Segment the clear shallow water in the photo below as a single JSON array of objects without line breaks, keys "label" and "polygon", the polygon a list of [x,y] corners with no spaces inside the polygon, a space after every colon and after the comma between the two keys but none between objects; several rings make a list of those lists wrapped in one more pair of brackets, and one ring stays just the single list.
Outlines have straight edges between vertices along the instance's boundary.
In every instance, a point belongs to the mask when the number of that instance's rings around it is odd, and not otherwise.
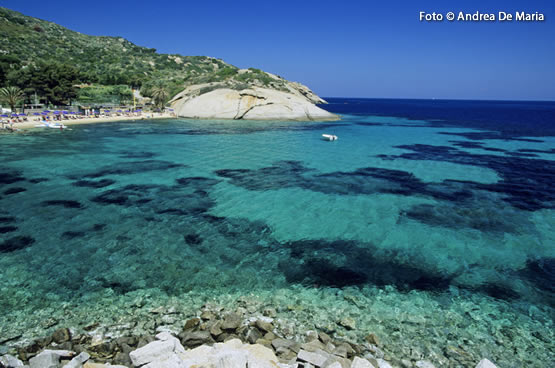
[{"label": "clear shallow water", "polygon": [[[399,116],[383,116],[391,113],[374,100],[332,100],[329,109],[345,114],[341,123],[217,122],[177,120],[77,126],[67,131],[37,131],[1,136],[0,253],[0,336],[22,331],[39,335],[45,320],[53,316],[67,324],[119,320],[139,297],[144,308],[174,302],[193,312],[208,300],[231,306],[244,294],[264,305],[275,305],[283,319],[295,321],[299,329],[322,328],[355,340],[377,331],[389,353],[403,357],[417,353],[439,363],[448,361],[470,366],[472,361],[486,355],[504,367],[547,366],[553,361],[554,204],[555,139],[543,120],[555,110],[552,105],[507,105],[501,114],[498,106],[468,105],[463,119],[439,115],[423,101],[414,112],[398,100]],[[522,116],[534,108],[541,113],[533,114],[522,131],[493,120],[485,131],[484,115]],[[350,332],[335,324],[346,315],[356,320],[358,328]],[[335,142],[320,141],[321,133],[335,133],[341,138]],[[469,357],[459,357],[450,347],[464,350]],[[537,131],[531,128],[540,120]]]}]

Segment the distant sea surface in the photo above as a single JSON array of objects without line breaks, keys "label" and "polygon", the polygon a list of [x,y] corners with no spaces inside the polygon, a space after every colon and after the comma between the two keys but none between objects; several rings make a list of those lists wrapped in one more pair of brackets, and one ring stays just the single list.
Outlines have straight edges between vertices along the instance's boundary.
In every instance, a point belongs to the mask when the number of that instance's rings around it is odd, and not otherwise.
[{"label": "distant sea surface", "polygon": [[[191,314],[207,301],[231,308],[243,297],[253,298],[262,307],[273,306],[282,320],[289,321],[300,331],[317,329],[358,342],[371,332],[380,336],[385,351],[401,358],[428,359],[440,366],[473,366],[485,356],[503,367],[545,367],[554,365],[555,219],[555,102],[526,102],[358,99],[329,98],[325,109],[343,116],[340,122],[278,122],[172,120],[142,121],[75,126],[68,130],[36,130],[0,137],[0,336],[38,336],[60,325],[83,326],[96,320],[108,325],[159,305],[175,304]],[[356,321],[356,329],[347,329],[339,321],[346,316]],[[321,140],[323,132],[339,136],[333,143]]]}]

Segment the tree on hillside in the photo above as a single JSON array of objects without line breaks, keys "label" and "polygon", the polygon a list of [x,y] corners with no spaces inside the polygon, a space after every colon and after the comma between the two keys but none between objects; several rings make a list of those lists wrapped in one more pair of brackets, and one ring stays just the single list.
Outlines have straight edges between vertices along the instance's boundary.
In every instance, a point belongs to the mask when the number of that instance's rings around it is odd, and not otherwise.
[{"label": "tree on hillside", "polygon": [[159,85],[155,86],[150,89],[150,94],[156,106],[160,108],[163,108],[168,99],[169,95],[169,94],[163,86]]},{"label": "tree on hillside", "polygon": [[19,69],[20,60],[15,57],[10,55],[0,54],[0,86],[6,86],[7,82],[7,76],[11,71]]},{"label": "tree on hillside", "polygon": [[40,96],[45,98],[50,102],[56,105],[69,104],[77,95],[77,88],[73,86],[80,83],[81,76],[78,70],[70,64],[60,64],[52,62],[44,63],[34,64],[18,71],[9,74],[8,78],[12,84],[22,88],[26,94],[31,94],[35,92]]},{"label": "tree on hillside", "polygon": [[20,88],[12,86],[8,86],[10,87],[1,88],[0,91],[0,98],[6,102],[10,107],[13,113],[14,111],[15,113],[15,107],[18,103],[24,99],[24,94],[22,90]]}]

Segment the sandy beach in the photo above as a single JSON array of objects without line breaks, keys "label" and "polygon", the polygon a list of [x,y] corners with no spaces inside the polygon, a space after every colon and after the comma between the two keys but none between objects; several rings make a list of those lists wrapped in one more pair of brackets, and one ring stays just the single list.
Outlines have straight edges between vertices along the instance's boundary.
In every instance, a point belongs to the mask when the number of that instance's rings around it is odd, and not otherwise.
[{"label": "sandy beach", "polygon": [[[62,123],[67,126],[86,124],[105,123],[138,120],[175,118],[175,114],[165,113],[144,113],[138,116],[102,116],[97,118],[91,117],[58,121],[50,121],[54,123]],[[16,131],[24,131],[30,129],[43,129],[43,127],[36,127],[42,123],[33,119],[31,117],[29,121],[13,123],[13,127]],[[4,130],[9,132],[10,123],[5,123]]]}]

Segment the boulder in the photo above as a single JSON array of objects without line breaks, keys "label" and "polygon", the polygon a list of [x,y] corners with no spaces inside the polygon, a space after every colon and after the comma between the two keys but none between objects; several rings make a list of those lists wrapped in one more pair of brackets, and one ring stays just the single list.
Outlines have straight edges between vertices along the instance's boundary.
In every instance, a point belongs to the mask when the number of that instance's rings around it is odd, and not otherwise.
[{"label": "boulder", "polygon": [[258,329],[259,329],[265,333],[272,332],[274,328],[273,324],[269,322],[267,322],[263,320],[257,320],[255,324]]},{"label": "boulder", "polygon": [[216,343],[211,347],[204,345],[188,351],[179,355],[183,367],[200,366],[208,367],[212,366],[218,368],[244,368],[247,366],[251,368],[277,368],[278,359],[271,349],[257,344],[254,345],[244,344],[238,339],[234,339],[223,343]]},{"label": "boulder", "polygon": [[61,328],[57,330],[52,334],[52,340],[58,344],[71,340],[71,334],[68,328]]},{"label": "boulder", "polygon": [[208,344],[215,343],[209,331],[197,331],[195,332],[184,333],[180,334],[181,341],[184,346],[192,348],[199,346],[203,344]]},{"label": "boulder", "polygon": [[81,352],[80,354],[75,357],[68,363],[63,366],[63,368],[81,368],[85,362],[89,361],[90,356],[89,354],[85,352]]},{"label": "boulder", "polygon": [[[286,91],[281,91],[265,88],[252,86],[244,89],[238,90],[227,88],[220,88],[201,94],[202,90],[211,86],[207,85],[195,85],[188,88],[173,98],[170,103],[178,116],[189,118],[262,120],[297,120],[301,121],[320,120],[337,120],[338,117],[316,106],[313,100],[293,89]],[[321,98],[318,102],[324,102]]]},{"label": "boulder", "polygon": [[331,354],[325,352],[322,350],[318,350],[314,352],[310,352],[305,350],[300,350],[297,356],[297,360],[309,363],[317,367],[323,367],[325,362],[327,361]]},{"label": "boulder", "polygon": [[378,364],[378,368],[393,368],[387,361],[378,358],[376,361]]},{"label": "boulder", "polygon": [[234,313],[229,313],[224,319],[221,325],[221,329],[229,331],[233,331],[240,327],[242,321],[240,316],[238,314]]},{"label": "boulder", "polygon": [[60,360],[60,355],[56,354],[50,350],[45,350],[29,360],[29,364],[30,368],[58,368]]},{"label": "boulder", "polygon": [[23,367],[24,365],[22,361],[11,355],[7,354],[0,357],[0,364],[7,368],[12,368]]},{"label": "boulder", "polygon": [[277,339],[272,340],[271,345],[272,343],[273,348],[277,350],[278,348],[283,347],[287,348],[297,353],[299,352],[300,348],[300,344],[294,341],[281,338],[277,338]]},{"label": "boulder", "polygon": [[153,368],[167,360],[171,363],[178,360],[176,354],[185,352],[185,350],[177,338],[168,333],[164,332],[156,335],[157,341],[154,341],[140,348],[129,353],[129,356],[134,366],[141,366],[154,362],[155,364],[148,368]]},{"label": "boulder", "polygon": [[359,357],[355,357],[352,362],[351,367],[352,368],[378,368],[378,367],[373,365],[372,363],[365,359]]}]

